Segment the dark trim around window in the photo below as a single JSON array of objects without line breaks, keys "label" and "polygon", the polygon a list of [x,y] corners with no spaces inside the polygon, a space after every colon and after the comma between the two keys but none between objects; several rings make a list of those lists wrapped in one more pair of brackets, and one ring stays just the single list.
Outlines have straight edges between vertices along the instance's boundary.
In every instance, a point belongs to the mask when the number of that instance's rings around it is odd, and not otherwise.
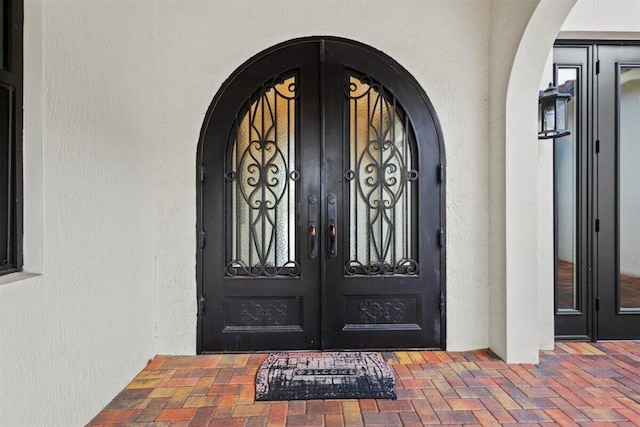
[{"label": "dark trim around window", "polygon": [[0,0],[2,10],[1,21],[2,51],[0,55],[0,173],[0,208],[0,267],[0,275],[21,270],[23,263],[22,246],[23,230],[22,145],[23,109],[23,0]]}]

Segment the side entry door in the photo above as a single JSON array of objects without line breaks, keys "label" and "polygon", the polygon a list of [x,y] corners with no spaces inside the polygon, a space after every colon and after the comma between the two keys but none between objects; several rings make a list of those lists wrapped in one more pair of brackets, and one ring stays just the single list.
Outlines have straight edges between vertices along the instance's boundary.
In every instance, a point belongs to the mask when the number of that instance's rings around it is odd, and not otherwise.
[{"label": "side entry door", "polygon": [[556,337],[563,339],[640,339],[640,167],[640,46],[628,43],[604,42],[596,44],[562,44],[554,47],[555,79],[559,90],[573,95],[569,105],[569,122],[572,135],[554,140],[555,250],[556,264],[555,303],[556,311]]}]

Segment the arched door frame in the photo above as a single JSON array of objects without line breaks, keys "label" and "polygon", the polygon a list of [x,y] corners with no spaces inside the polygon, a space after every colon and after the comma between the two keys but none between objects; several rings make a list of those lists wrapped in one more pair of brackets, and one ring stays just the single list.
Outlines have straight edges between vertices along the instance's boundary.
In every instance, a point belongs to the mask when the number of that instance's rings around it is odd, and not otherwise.
[{"label": "arched door frame", "polygon": [[[441,228],[440,275],[440,288],[441,292],[440,311],[440,345],[442,349],[446,349],[446,247],[445,243],[446,209],[446,185],[445,149],[442,131],[436,112],[425,91],[417,81],[408,71],[389,56],[382,52],[362,43],[344,38],[325,36],[314,36],[289,40],[266,49],[255,55],[237,68],[221,86],[214,97],[208,109],[201,129],[197,152],[196,167],[197,199],[196,251],[197,255],[196,268],[198,308],[197,335],[196,345],[198,354],[202,352],[202,313],[206,308],[203,303],[203,247],[205,243],[206,237],[203,231],[203,184],[206,179],[206,174],[214,172],[205,170],[203,166],[204,149],[210,127],[216,125],[211,122],[213,114],[226,92],[238,76],[247,70],[258,61],[279,50],[291,47],[301,43],[332,41],[346,43],[374,53],[382,61],[392,68],[410,83],[419,96],[434,124],[438,146],[439,157],[440,201],[439,211]],[[420,147],[418,143],[417,149],[419,157]]]}]

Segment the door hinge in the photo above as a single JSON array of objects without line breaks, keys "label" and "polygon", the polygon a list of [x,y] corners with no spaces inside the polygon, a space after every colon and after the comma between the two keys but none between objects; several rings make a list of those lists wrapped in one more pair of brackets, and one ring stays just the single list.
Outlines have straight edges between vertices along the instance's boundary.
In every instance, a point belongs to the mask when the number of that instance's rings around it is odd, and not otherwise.
[{"label": "door hinge", "polygon": [[595,153],[599,153],[600,151],[600,140],[596,140],[595,143]]},{"label": "door hinge", "polygon": [[600,231],[600,221],[601,220],[597,219],[595,221],[595,231],[598,232]]},{"label": "door hinge", "polygon": [[600,73],[600,60],[597,60],[595,66],[595,73],[598,74]]},{"label": "door hinge", "polygon": [[439,306],[441,315],[444,315],[446,309],[446,305],[445,296],[443,292],[441,292],[440,295],[440,299]]},{"label": "door hinge", "polygon": [[595,301],[595,310],[598,311],[600,310],[600,297],[597,297]]},{"label": "door hinge", "polygon": [[439,163],[438,166],[438,179],[439,183],[443,183],[445,178],[445,174],[444,165],[441,163]]},{"label": "door hinge", "polygon": [[204,182],[205,180],[206,169],[204,165],[201,165],[200,167],[199,174],[200,182]]},{"label": "door hinge", "polygon": [[446,242],[445,241],[446,236],[445,235],[445,231],[443,227],[440,227],[438,233],[438,241],[440,248],[446,247],[445,246]]},{"label": "door hinge", "polygon": [[205,298],[202,294],[198,299],[198,311],[197,316],[199,317],[203,317],[205,309]]},{"label": "door hinge", "polygon": [[200,249],[204,249],[206,241],[206,235],[205,231],[201,231],[199,235],[199,247]]}]

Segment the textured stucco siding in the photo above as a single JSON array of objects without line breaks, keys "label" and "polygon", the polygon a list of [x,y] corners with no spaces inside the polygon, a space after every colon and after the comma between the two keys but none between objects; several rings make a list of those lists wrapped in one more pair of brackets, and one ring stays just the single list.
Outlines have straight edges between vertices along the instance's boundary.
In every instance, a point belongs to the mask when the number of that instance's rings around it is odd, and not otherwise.
[{"label": "textured stucco siding", "polygon": [[42,275],[0,285],[0,426],[81,426],[90,420],[155,354],[156,311],[154,274],[155,240],[155,128],[151,18],[148,5],[142,2],[40,2],[28,0],[25,6],[25,269]]}]

